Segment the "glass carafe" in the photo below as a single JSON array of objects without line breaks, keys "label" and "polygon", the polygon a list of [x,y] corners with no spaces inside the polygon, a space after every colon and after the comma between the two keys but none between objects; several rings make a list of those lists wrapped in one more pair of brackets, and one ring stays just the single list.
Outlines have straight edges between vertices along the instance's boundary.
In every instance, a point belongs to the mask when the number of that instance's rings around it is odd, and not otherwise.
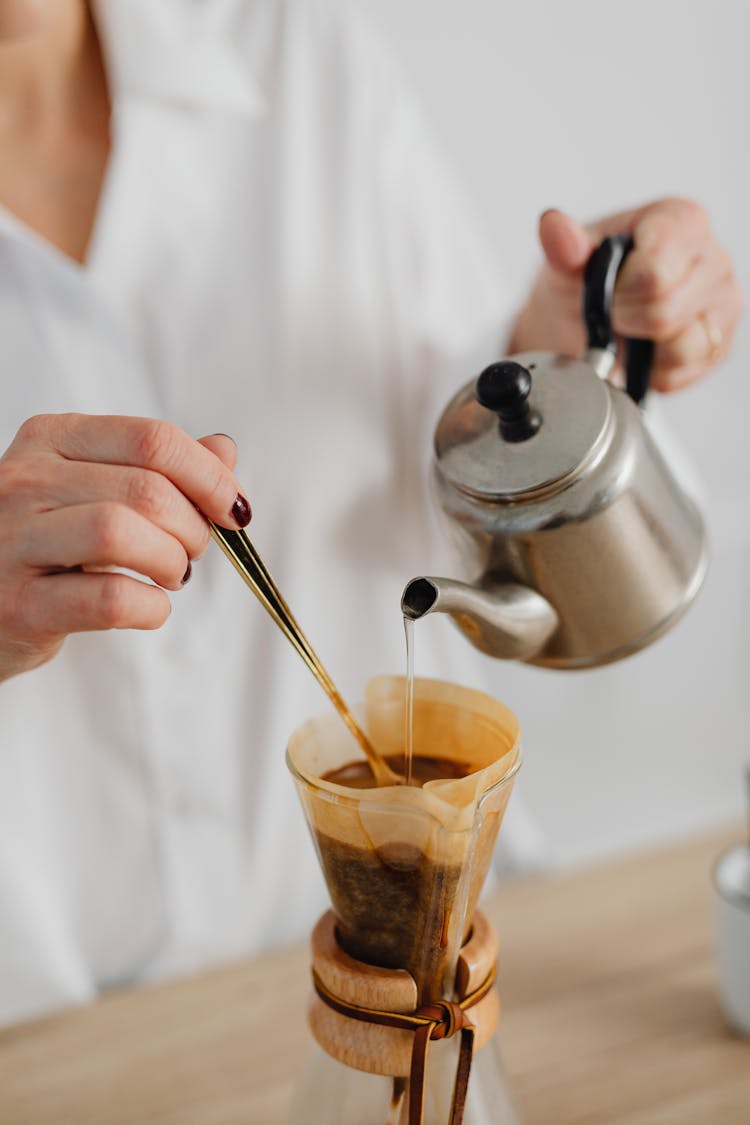
[{"label": "glass carafe", "polygon": [[[312,936],[315,990],[308,1015],[316,1045],[298,1087],[289,1125],[507,1125],[515,1121],[494,1036],[498,1007],[492,984],[495,951],[489,926],[475,910],[520,758],[517,718],[496,700],[476,691],[440,681],[414,680],[413,756],[446,761],[446,778],[415,786],[355,788],[325,780],[326,775],[361,757],[361,750],[334,714],[308,721],[292,735],[287,757],[331,896],[332,911],[321,920]],[[368,683],[361,721],[374,745],[396,769],[405,741],[405,685],[402,677],[381,677]],[[412,1026],[432,1016],[437,1020],[425,1033]],[[426,1058],[417,1065],[415,1043],[421,1037]],[[457,762],[466,776],[454,776]]]}]

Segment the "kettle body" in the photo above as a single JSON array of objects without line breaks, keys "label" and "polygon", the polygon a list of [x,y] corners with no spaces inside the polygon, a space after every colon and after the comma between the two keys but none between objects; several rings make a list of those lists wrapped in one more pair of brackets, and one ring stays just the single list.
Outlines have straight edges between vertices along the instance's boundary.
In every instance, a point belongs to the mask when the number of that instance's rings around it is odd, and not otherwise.
[{"label": "kettle body", "polygon": [[[432,469],[432,486],[446,529],[456,546],[468,582],[485,597],[502,599],[509,585],[536,592],[554,611],[540,637],[530,639],[530,652],[514,651],[509,637],[494,636],[494,647],[480,644],[491,655],[516,657],[545,667],[578,668],[607,664],[639,650],[664,633],[683,614],[701,586],[707,567],[708,555],[702,517],[696,505],[676,481],[628,394],[605,383],[599,384],[608,401],[607,420],[586,464],[568,477],[521,498],[479,499],[456,484],[435,459]],[[455,586],[453,614],[473,643],[488,639],[463,612]],[[515,357],[520,364],[535,364],[534,352]],[[530,621],[538,620],[543,610],[539,604]],[[521,630],[528,635],[529,622]]]}]

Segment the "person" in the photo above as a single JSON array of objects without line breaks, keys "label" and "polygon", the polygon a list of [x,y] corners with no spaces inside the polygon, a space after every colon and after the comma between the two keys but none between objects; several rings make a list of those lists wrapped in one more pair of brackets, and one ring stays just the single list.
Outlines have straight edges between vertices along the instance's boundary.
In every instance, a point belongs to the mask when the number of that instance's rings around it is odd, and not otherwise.
[{"label": "person", "polygon": [[[403,668],[399,599],[404,580],[433,566],[441,548],[424,486],[437,409],[479,366],[505,351],[537,347],[575,353],[583,343],[579,310],[582,267],[602,234],[628,229],[636,243],[618,284],[614,320],[619,333],[656,340],[653,384],[666,392],[700,377],[728,353],[741,304],[731,260],[713,236],[705,210],[689,200],[663,199],[585,226],[556,210],[539,221],[544,265],[519,313],[472,221],[460,186],[449,176],[402,77],[353,11],[315,0],[242,0],[197,4],[179,0],[0,0],[0,331],[4,360],[0,479],[0,1020],[8,1022],[90,998],[109,986],[183,971],[303,936],[326,899],[282,754],[296,723],[326,706],[319,687],[211,542],[205,517],[235,529],[253,521],[253,539],[344,695],[356,698],[369,674]],[[417,656],[417,672],[479,683],[482,658],[449,636]]]}]

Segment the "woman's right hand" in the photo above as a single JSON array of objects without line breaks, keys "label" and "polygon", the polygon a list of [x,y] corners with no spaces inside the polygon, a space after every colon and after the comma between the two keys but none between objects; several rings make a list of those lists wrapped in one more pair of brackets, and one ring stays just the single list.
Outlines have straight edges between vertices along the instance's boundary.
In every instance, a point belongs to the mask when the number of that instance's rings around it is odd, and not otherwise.
[{"label": "woman's right hand", "polygon": [[[205,516],[222,526],[237,528],[248,524],[251,511],[231,471],[237,455],[232,440],[219,434],[198,441],[166,421],[129,417],[65,414],[35,416],[23,424],[0,462],[0,681],[43,664],[56,654],[68,633],[116,628],[154,629],[164,624],[171,610],[167,590],[179,590],[190,576],[191,562],[204,552],[211,538]],[[116,567],[132,570],[151,582],[108,571]]]}]

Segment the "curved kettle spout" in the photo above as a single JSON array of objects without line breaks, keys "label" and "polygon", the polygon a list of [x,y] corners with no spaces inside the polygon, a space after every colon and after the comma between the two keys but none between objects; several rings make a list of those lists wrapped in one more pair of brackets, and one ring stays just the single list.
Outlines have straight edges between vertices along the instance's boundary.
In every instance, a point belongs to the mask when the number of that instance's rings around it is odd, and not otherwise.
[{"label": "curved kettle spout", "polygon": [[408,583],[402,595],[401,608],[405,617],[415,620],[434,612],[448,613],[476,649],[500,659],[531,660],[542,650],[558,625],[557,613],[547,600],[534,590],[516,583],[498,583],[495,587],[480,588],[450,579],[431,577],[418,577]]}]

